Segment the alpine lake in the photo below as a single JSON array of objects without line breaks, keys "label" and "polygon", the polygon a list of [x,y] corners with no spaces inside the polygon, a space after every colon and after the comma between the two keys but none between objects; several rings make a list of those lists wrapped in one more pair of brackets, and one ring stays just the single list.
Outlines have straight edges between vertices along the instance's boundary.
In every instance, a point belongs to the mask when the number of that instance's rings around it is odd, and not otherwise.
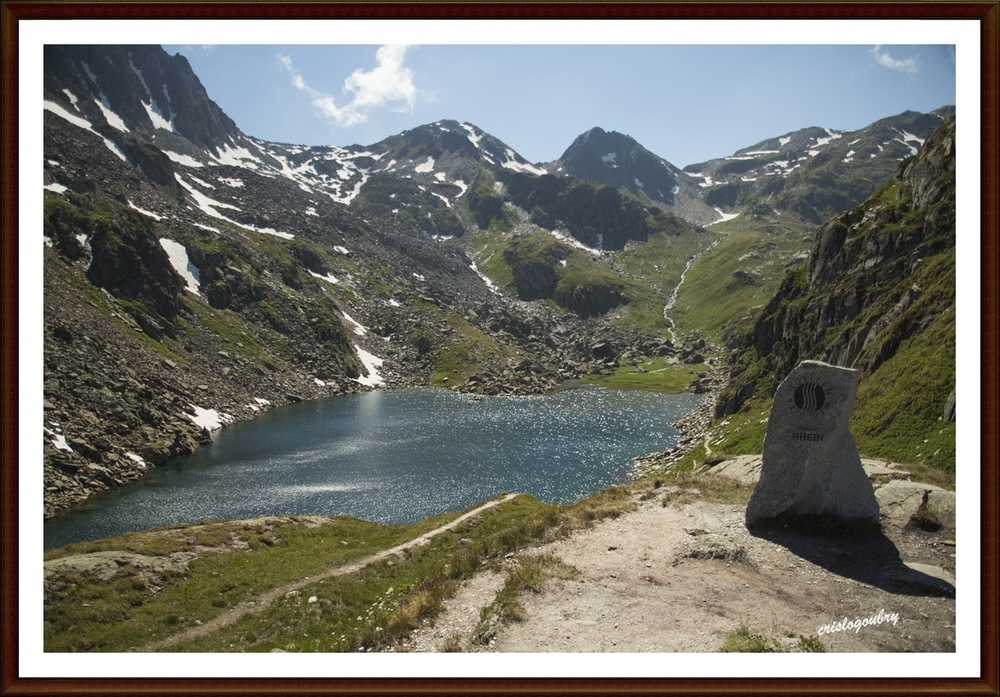
[{"label": "alpine lake", "polygon": [[214,432],[214,441],[154,469],[140,479],[96,496],[44,523],[44,549],[182,522],[286,514],[346,515],[383,523],[411,523],[451,510],[458,510],[505,492],[527,492],[546,502],[565,503],[630,479],[633,457],[671,447],[680,436],[670,423],[695,408],[704,397],[690,393],[660,394],[640,390],[620,391],[587,385],[539,396],[484,397],[431,388],[382,390],[291,404]]}]

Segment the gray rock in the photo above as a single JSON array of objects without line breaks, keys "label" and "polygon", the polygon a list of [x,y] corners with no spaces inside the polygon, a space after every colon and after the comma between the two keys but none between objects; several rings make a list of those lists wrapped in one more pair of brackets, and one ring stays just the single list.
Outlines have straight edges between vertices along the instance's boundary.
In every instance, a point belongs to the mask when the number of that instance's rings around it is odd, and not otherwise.
[{"label": "gray rock", "polygon": [[757,483],[761,473],[762,459],[761,455],[742,455],[730,460],[723,461],[711,469],[709,473],[729,479],[745,485],[752,485]]},{"label": "gray rock", "polygon": [[930,484],[916,482],[893,480],[882,486],[874,492],[879,505],[881,514],[894,524],[904,526],[912,522],[917,524],[938,526],[953,529],[955,525],[955,493]]},{"label": "gray rock", "polygon": [[872,479],[879,477],[894,479],[907,479],[911,476],[910,472],[898,468],[899,466],[894,463],[866,458],[861,458],[862,465],[867,476]]},{"label": "gray rock", "polygon": [[857,448],[848,427],[860,377],[860,371],[833,366],[817,361],[802,361],[777,388],[768,422],[763,449],[761,477],[747,505],[746,524],[752,526],[789,518],[821,519],[852,525],[878,525],[879,508],[871,484],[862,467]]}]

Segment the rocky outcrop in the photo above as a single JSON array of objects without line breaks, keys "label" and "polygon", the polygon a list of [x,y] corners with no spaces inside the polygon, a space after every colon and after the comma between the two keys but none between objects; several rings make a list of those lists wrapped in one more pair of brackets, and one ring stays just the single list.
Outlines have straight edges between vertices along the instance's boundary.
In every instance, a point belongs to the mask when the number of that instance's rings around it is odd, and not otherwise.
[{"label": "rocky outcrop", "polygon": [[551,296],[560,306],[568,308],[582,318],[594,317],[604,315],[612,309],[621,305],[627,304],[630,300],[621,287],[601,285],[583,285],[563,290],[558,290]]},{"label": "rocky outcrop", "polygon": [[[103,111],[94,103],[103,95],[108,109],[122,119],[129,131],[151,137],[175,133],[200,147],[214,152],[229,147],[243,136],[235,124],[209,97],[186,59],[182,55],[169,56],[160,47],[152,45],[118,46],[45,46],[45,96],[64,102],[68,100],[63,90],[69,90],[77,99],[77,106],[93,124],[108,123]],[[151,112],[159,118],[155,124]]]},{"label": "rocky outcrop", "polygon": [[507,249],[504,253],[504,257],[510,266],[519,295],[523,299],[532,299],[551,296],[558,280],[555,267],[551,264],[540,261],[524,261],[519,258],[515,250]]},{"label": "rocky outcrop", "polygon": [[715,412],[717,417],[737,412],[751,398],[767,399],[799,360],[812,359],[858,369],[869,376],[894,356],[905,341],[932,328],[936,322],[953,322],[955,224],[954,119],[932,133],[918,157],[901,162],[895,178],[865,203],[834,218],[817,231],[807,265],[792,268],[737,349],[729,385],[720,396]]},{"label": "rocky outcrop", "polygon": [[575,239],[594,249],[621,250],[629,240],[645,241],[649,235],[648,211],[635,200],[626,198],[617,190],[608,186],[549,174],[538,176],[507,170],[499,170],[495,176],[505,185],[507,194],[513,203],[532,214],[533,221],[540,226],[550,229],[565,227]]},{"label": "rocky outcrop", "polygon": [[955,493],[930,484],[899,480],[893,480],[880,487],[874,492],[883,516],[896,525],[903,526],[911,524],[921,527],[935,529],[943,528],[954,529],[956,517],[956,502]]}]

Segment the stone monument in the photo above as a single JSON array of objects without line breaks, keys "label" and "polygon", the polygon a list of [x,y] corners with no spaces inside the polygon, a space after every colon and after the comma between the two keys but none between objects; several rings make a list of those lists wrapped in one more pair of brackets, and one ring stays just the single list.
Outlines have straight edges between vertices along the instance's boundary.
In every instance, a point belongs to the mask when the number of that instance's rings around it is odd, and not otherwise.
[{"label": "stone monument", "polygon": [[861,527],[878,526],[879,508],[872,485],[864,471],[856,445],[848,427],[860,377],[859,371],[815,361],[802,361],[776,390],[764,440],[761,476],[748,502],[746,513],[746,526],[782,524],[792,525],[793,521]]}]

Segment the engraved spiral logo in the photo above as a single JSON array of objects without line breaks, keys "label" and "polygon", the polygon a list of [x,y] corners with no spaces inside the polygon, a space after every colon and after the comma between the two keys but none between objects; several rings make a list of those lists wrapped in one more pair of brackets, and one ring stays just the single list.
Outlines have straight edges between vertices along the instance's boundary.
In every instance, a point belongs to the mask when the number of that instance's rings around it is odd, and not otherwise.
[{"label": "engraved spiral logo", "polygon": [[816,383],[809,382],[805,382],[797,386],[793,394],[793,401],[796,407],[808,414],[814,414],[822,410],[826,403],[826,394],[822,386]]}]

